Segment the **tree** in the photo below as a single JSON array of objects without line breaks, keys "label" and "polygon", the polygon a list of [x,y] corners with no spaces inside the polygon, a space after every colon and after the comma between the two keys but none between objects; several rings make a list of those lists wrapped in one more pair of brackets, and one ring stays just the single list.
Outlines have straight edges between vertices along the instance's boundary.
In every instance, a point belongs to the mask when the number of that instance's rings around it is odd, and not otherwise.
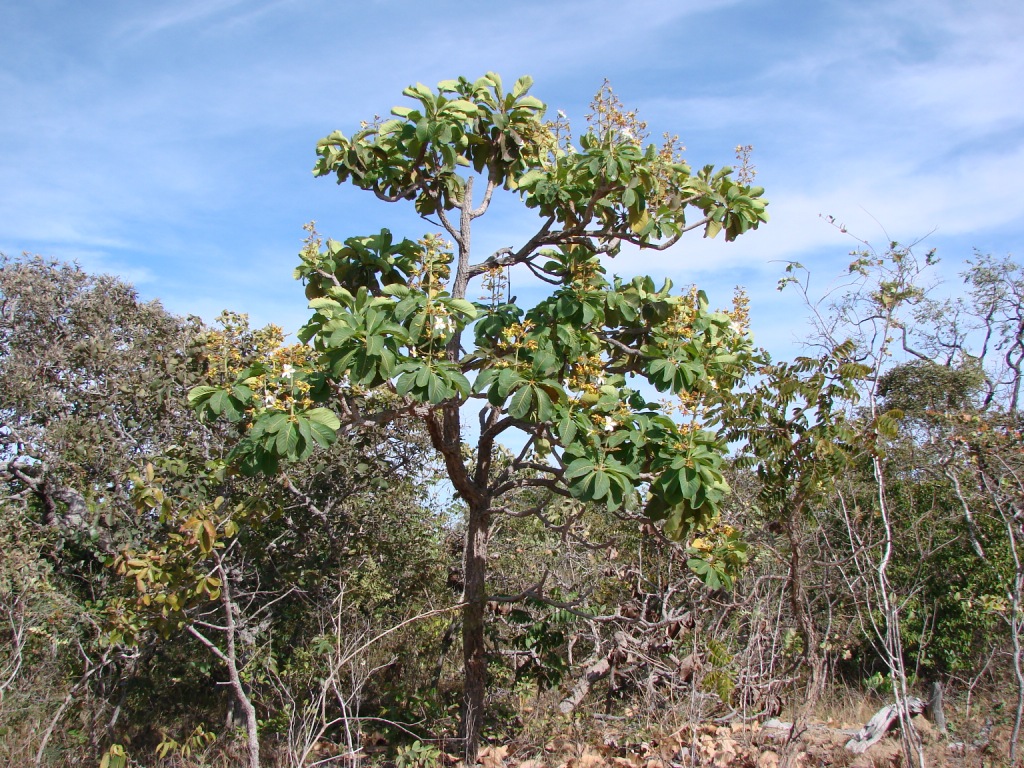
[{"label": "tree", "polygon": [[119,499],[129,508],[124,480],[131,468],[141,468],[142,457],[164,445],[185,440],[197,425],[182,416],[187,412],[179,394],[191,384],[186,363],[187,347],[197,331],[196,323],[173,317],[156,302],[140,303],[132,287],[111,276],[92,277],[75,267],[34,257],[0,258],[0,429],[1,474],[32,495],[43,511],[43,523],[87,549],[112,550],[111,530],[119,513],[114,504],[97,504],[99,500]]},{"label": "tree", "polygon": [[[190,388],[233,381],[238,370],[258,364],[279,371],[309,352],[303,345],[283,346],[280,328],[250,329],[244,316],[225,312],[214,327],[168,315],[157,302],[141,302],[131,287],[114,277],[88,275],[75,266],[29,256],[0,260],[0,545],[0,733],[0,763],[84,762],[115,743],[131,743],[134,753],[186,743],[228,714],[229,733],[237,711],[251,732],[254,718],[231,698],[249,697],[267,733],[281,728],[282,696],[301,705],[307,693],[300,679],[318,679],[325,628],[323,612],[344,589],[346,604],[359,607],[350,625],[360,633],[393,628],[447,593],[442,521],[428,498],[427,481],[438,471],[425,432],[398,422],[363,431],[274,479],[241,476],[224,459],[245,433],[232,423],[200,424],[193,418],[185,397]],[[258,387],[262,400],[286,403],[301,393],[301,385],[284,376],[281,387]],[[399,692],[430,674],[431,663],[407,664]],[[408,640],[409,633],[391,632],[387,642]],[[326,702],[327,723],[336,717]],[[375,659],[386,654],[377,642]],[[417,624],[421,637],[434,638]]]},{"label": "tree", "polygon": [[[424,439],[396,423],[333,442],[316,460],[282,470],[275,482],[239,473],[226,459],[246,432],[223,422],[210,431],[208,444],[171,447],[131,477],[132,499],[141,518],[152,521],[150,537],[107,561],[124,580],[122,594],[107,601],[111,639],[131,645],[196,643],[226,671],[230,713],[239,711],[246,733],[248,765],[259,767],[262,731],[276,718],[278,723],[308,704],[305,691],[293,689],[285,680],[296,663],[314,676],[322,671],[314,647],[323,647],[320,607],[339,601],[338,591],[367,613],[367,619],[394,627],[417,600],[442,584],[437,552],[441,540],[437,515],[428,507],[426,487],[433,469]],[[309,350],[302,345],[283,346],[280,328],[249,329],[246,317],[223,312],[218,325],[199,336],[195,355],[206,383],[192,389],[194,397],[210,397],[210,407],[222,402],[214,385],[229,381],[242,369],[264,406],[300,407],[307,387],[290,375],[267,377],[301,365]],[[386,589],[398,582],[415,583],[401,591],[407,605],[392,606]],[[351,718],[350,712],[327,718],[331,701],[321,701],[325,719],[320,732]],[[396,550],[415,540],[423,551],[399,556]],[[359,520],[354,511],[374,510],[369,520]]]},{"label": "tree", "polygon": [[[27,255],[13,258],[0,255],[0,520],[4,533],[4,567],[0,569],[0,594],[13,652],[0,661],[8,706],[0,715],[3,728],[25,733],[25,739],[11,738],[5,755],[15,761],[43,760],[51,736],[70,710],[87,698],[97,704],[82,709],[82,720],[89,743],[96,749],[120,709],[116,704],[123,673],[135,663],[122,649],[103,645],[101,602],[111,585],[100,559],[144,535],[145,522],[132,515],[126,474],[149,452],[167,444],[187,442],[197,428],[181,395],[196,381],[190,380],[185,358],[197,324],[171,316],[156,302],[140,302],[133,289],[114,277],[88,275],[77,267]],[[20,696],[29,706],[14,704]]]},{"label": "tree", "polygon": [[727,438],[739,444],[736,465],[755,467],[758,486],[755,500],[767,522],[784,534],[788,548],[786,584],[801,655],[809,670],[809,679],[794,733],[802,730],[825,688],[823,648],[827,645],[816,628],[814,603],[828,597],[822,590],[808,590],[808,561],[814,561],[807,547],[805,530],[848,466],[856,434],[846,412],[849,402],[856,399],[856,385],[868,371],[851,360],[856,348],[849,342],[831,347],[819,357],[799,357],[791,363],[771,361],[767,353],[751,385],[727,398],[723,418]]},{"label": "tree", "polygon": [[[194,392],[193,402],[201,412],[241,419],[251,409],[252,429],[237,458],[251,470],[275,471],[281,460],[300,461],[342,429],[354,429],[405,418],[423,422],[466,509],[462,625],[465,680],[462,730],[467,759],[474,760],[480,739],[486,679],[485,624],[487,552],[492,523],[515,491],[530,487],[545,490],[545,498],[571,497],[657,521],[675,538],[714,519],[727,487],[722,476],[722,441],[694,418],[682,424],[632,382],[698,403],[711,401],[716,388],[729,388],[744,367],[750,340],[731,314],[711,311],[703,292],[675,294],[669,281],[659,288],[650,277],[609,278],[602,257],[614,257],[624,244],[665,251],[693,229],[731,240],[767,220],[763,190],[733,180],[730,168],[692,170],[679,158],[676,141],[643,147],[646,126],[621,105],[606,85],[596,96],[586,132],[573,143],[565,120],[544,122],[545,104],[529,94],[532,78],[522,76],[507,93],[498,75],[442,81],[435,91],[418,84],[403,91],[413,105],[393,108],[394,119],[367,124],[350,139],[338,131],[319,142],[315,176],[332,175],[389,203],[408,201],[436,233],[397,241],[390,231],[323,243],[312,227],[295,276],[305,280],[313,316],[299,334],[317,353],[308,366],[287,373],[306,384],[311,407],[286,409],[262,404],[246,385],[246,371],[229,387]],[[539,215],[539,227],[521,243],[479,258],[473,251],[474,228],[500,189],[511,193]],[[549,294],[527,312],[502,294],[503,272],[519,266],[551,289]],[[511,461],[498,465],[495,446],[513,429],[525,435],[525,445]],[[464,430],[464,405],[480,400],[479,434],[471,445]],[[473,279],[492,292],[489,303],[466,300]]]}]

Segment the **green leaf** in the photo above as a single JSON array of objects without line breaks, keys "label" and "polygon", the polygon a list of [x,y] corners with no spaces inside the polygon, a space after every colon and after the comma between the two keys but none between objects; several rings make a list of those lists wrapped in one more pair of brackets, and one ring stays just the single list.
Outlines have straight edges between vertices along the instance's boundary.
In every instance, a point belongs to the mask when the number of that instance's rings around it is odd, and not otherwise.
[{"label": "green leaf", "polygon": [[417,371],[411,370],[407,370],[400,374],[395,383],[396,392],[401,396],[407,396],[416,386]]},{"label": "green leaf", "polygon": [[610,482],[608,473],[599,469],[593,472],[589,480],[593,485],[592,499],[597,500],[603,499],[608,495],[610,487]]},{"label": "green leaf", "polygon": [[420,363],[414,379],[414,386],[419,389],[422,389],[426,387],[433,373],[428,363]]},{"label": "green leaf", "polygon": [[454,393],[436,373],[430,372],[427,384],[427,399],[433,404],[439,404],[451,397]]},{"label": "green leaf", "polygon": [[279,456],[288,457],[293,456],[300,439],[300,435],[297,426],[290,422],[278,431],[274,447]]},{"label": "green leaf", "polygon": [[302,416],[295,416],[295,423],[301,440],[301,444],[307,447],[308,450],[311,450],[312,435],[311,432],[311,425],[310,421]]},{"label": "green leaf", "polygon": [[261,431],[270,434],[278,433],[288,422],[288,415],[277,411],[268,417],[260,419]]},{"label": "green leaf", "polygon": [[312,439],[323,448],[327,448],[337,440],[337,432],[325,425],[311,420],[310,425]]},{"label": "green leaf", "polygon": [[446,376],[450,385],[463,397],[468,396],[471,388],[470,382],[462,373],[457,370],[446,370]]},{"label": "green leaf", "polygon": [[537,408],[537,420],[541,422],[551,421],[554,415],[554,410],[551,397],[542,387],[535,387],[535,393]]},{"label": "green leaf", "polygon": [[476,307],[469,301],[462,299],[449,299],[446,303],[450,308],[463,315],[469,320],[475,319],[477,315]]},{"label": "green leaf", "polygon": [[244,406],[234,397],[224,390],[217,390],[209,399],[209,405],[214,414],[222,415],[230,421],[234,422],[240,420],[244,414]]},{"label": "green leaf", "polygon": [[575,420],[569,412],[566,412],[558,424],[558,431],[559,437],[563,445],[568,445],[573,442],[577,434],[577,425]]},{"label": "green leaf", "polygon": [[475,117],[479,109],[477,105],[467,100],[459,99],[447,103],[443,108],[447,111],[452,111],[460,113],[467,117]]},{"label": "green leaf", "polygon": [[217,387],[202,385],[204,386],[197,386],[190,390],[188,394],[188,401],[191,407],[196,408],[197,405],[207,400],[215,393],[222,390]]},{"label": "green leaf", "polygon": [[333,431],[340,429],[341,424],[336,414],[327,408],[319,407],[306,412],[305,415],[311,422],[321,425]]},{"label": "green leaf", "polygon": [[533,86],[533,78],[527,75],[518,78],[512,89],[512,95],[514,99],[518,99],[528,91]]},{"label": "green leaf", "polygon": [[513,417],[519,419],[525,419],[529,414],[534,398],[534,391],[531,385],[527,385],[522,387],[516,391],[509,402],[508,409],[508,413]]},{"label": "green leaf", "polygon": [[592,472],[595,465],[592,459],[585,457],[581,457],[572,461],[566,468],[564,477],[567,479],[576,479]]}]

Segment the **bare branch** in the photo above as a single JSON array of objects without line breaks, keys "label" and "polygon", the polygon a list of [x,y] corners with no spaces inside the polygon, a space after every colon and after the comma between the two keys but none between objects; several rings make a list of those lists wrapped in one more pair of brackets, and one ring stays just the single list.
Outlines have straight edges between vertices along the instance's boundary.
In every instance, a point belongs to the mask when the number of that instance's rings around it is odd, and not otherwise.
[{"label": "bare branch", "polygon": [[438,216],[441,223],[445,229],[456,241],[460,246],[464,247],[462,236],[458,228],[454,226],[442,207],[438,205],[437,212]]},{"label": "bare branch", "polygon": [[511,253],[511,249],[501,249],[483,262],[468,267],[467,276],[470,279],[486,272],[495,267],[504,266],[512,266],[523,262],[533,256],[536,249],[543,245],[550,244],[557,241],[548,240],[551,226],[555,223],[555,217],[551,216],[535,234],[516,253]]},{"label": "bare branch", "polygon": [[489,178],[487,184],[481,205],[471,211],[470,214],[471,219],[475,219],[483,215],[488,209],[494,189],[496,185],[493,178]]}]

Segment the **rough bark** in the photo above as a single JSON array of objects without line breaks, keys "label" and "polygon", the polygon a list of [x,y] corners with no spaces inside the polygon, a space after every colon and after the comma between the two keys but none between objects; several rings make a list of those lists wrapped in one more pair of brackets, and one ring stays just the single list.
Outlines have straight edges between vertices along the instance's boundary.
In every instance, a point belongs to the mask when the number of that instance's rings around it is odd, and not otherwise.
[{"label": "rough bark", "polygon": [[943,687],[941,682],[935,681],[932,685],[927,710],[938,731],[942,734],[947,734],[947,729],[943,705]]},{"label": "rough bark", "polygon": [[462,734],[465,741],[464,757],[467,764],[473,764],[477,757],[483,720],[487,667],[484,639],[486,596],[485,592],[487,548],[490,526],[488,505],[470,504],[467,525],[464,567],[463,648],[464,674],[464,694],[462,720]]}]

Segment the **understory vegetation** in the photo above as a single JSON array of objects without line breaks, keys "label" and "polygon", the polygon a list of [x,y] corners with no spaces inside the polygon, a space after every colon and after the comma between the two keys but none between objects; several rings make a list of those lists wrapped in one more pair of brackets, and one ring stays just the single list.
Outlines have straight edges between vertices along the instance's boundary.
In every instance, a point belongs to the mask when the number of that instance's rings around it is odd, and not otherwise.
[{"label": "understory vegetation", "polygon": [[[305,282],[312,315],[292,345],[278,327],[251,328],[245,315],[224,312],[214,323],[173,316],[119,280],[39,257],[3,257],[0,268],[0,762],[12,765],[316,766],[390,763],[405,768],[465,760],[564,762],[588,744],[632,766],[624,745],[644,745],[644,758],[679,764],[728,764],[700,750],[701,728],[786,719],[792,737],[772,749],[793,765],[812,721],[857,722],[889,702],[899,704],[904,763],[936,763],[910,719],[906,700],[944,692],[945,742],[966,765],[1017,761],[1024,704],[1024,443],[1020,412],[1024,366],[1024,269],[1011,259],[976,254],[962,265],[963,296],[939,300],[931,289],[935,257],[892,242],[879,251],[859,242],[846,276],[820,301],[806,269],[791,263],[779,287],[800,297],[811,316],[804,356],[778,362],[758,348],[743,292],[717,312],[702,292],[609,276],[605,269],[622,245],[666,249],[692,228],[733,240],[768,220],[746,152],[738,169],[690,171],[674,138],[644,148],[645,126],[603,87],[582,135],[574,140],[564,119],[548,122],[525,77],[509,92],[491,75],[406,90],[414,104],[348,138],[338,132],[320,142],[317,171],[392,203],[409,202],[438,233],[401,241],[387,231],[335,242],[310,226],[295,276]],[[472,260],[470,228],[502,191],[540,215],[538,230],[521,245]],[[508,296],[507,275],[516,268],[531,272],[551,293],[527,308]]]}]

